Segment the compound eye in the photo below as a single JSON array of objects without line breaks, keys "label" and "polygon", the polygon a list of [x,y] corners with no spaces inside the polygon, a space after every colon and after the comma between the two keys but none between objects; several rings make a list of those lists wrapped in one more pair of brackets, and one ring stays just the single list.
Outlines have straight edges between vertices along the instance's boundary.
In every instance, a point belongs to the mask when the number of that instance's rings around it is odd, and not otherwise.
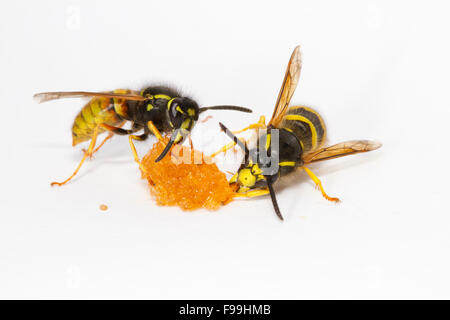
[{"label": "compound eye", "polygon": [[183,121],[184,117],[183,112],[183,110],[182,110],[178,100],[176,99],[174,99],[174,100],[170,102],[170,107],[169,112],[170,120],[172,124],[172,126],[177,127],[179,127]]},{"label": "compound eye", "polygon": [[172,116],[173,117],[175,118],[176,117],[178,113],[178,112],[177,108],[178,109],[180,108],[179,104],[175,101],[174,100],[171,104],[170,108],[170,112]]}]

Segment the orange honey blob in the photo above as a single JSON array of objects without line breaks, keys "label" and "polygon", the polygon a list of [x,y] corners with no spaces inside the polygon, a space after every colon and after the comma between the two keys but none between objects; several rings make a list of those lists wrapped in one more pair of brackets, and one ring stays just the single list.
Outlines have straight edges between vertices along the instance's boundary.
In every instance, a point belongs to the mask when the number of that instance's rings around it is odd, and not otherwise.
[{"label": "orange honey blob", "polygon": [[141,162],[145,170],[141,175],[149,181],[150,192],[154,197],[159,205],[174,206],[178,206],[184,210],[192,210],[200,208],[205,208],[211,210],[217,210],[221,205],[225,205],[233,199],[234,195],[234,190],[230,187],[225,174],[218,169],[217,165],[213,163],[200,152],[184,146],[175,146],[172,150],[178,149],[173,156],[170,152],[159,162],[155,164],[155,160],[164,149],[163,143],[157,142],[142,160]]}]

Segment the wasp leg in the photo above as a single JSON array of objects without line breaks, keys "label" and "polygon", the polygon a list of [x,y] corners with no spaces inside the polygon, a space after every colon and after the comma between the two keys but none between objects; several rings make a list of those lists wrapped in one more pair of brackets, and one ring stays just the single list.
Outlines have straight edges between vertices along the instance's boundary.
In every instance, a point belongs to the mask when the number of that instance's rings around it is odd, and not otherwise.
[{"label": "wasp leg", "polygon": [[303,168],[305,171],[314,182],[316,185],[320,190],[324,198],[328,200],[329,201],[338,202],[340,201],[339,198],[332,197],[328,196],[324,190],[321,182],[319,178],[317,178],[313,172],[311,170],[304,166],[300,167]]},{"label": "wasp leg", "polygon": [[266,189],[254,190],[246,192],[247,193],[235,193],[234,197],[255,197],[265,195],[270,193],[269,189],[268,188]]},{"label": "wasp leg", "polygon": [[[89,156],[91,160],[93,158],[93,154],[95,154],[106,142],[107,141],[112,138],[114,134],[110,132],[104,139],[98,147],[93,150],[92,154]],[[83,153],[84,152],[88,151],[86,149],[82,149]]]},{"label": "wasp leg", "polygon": [[136,149],[134,145],[133,140],[139,141],[143,141],[147,139],[148,135],[148,134],[145,133],[141,135],[129,135],[129,141],[132,151],[134,157],[136,161],[136,162],[140,163],[140,162]]},{"label": "wasp leg", "polygon": [[71,180],[78,172],[88,156],[91,157],[95,146],[98,134],[98,132],[100,125],[97,125],[92,136],[90,144],[87,150],[85,151],[82,159],[75,170],[71,176],[62,182],[53,182],[52,181],[51,186],[61,186],[65,184]]},{"label": "wasp leg", "polygon": [[144,140],[148,137],[147,133],[137,136],[132,134],[143,127],[133,127],[133,129],[124,129],[117,127],[112,126],[105,124],[101,124],[99,125],[114,134],[121,135],[129,135],[129,141],[132,152],[135,160],[139,165],[142,171],[144,169],[140,161],[135,147],[132,141],[133,140],[143,141]]},{"label": "wasp leg", "polygon": [[116,127],[105,124],[101,124],[102,127],[115,134],[122,135],[129,135],[129,141],[130,145],[134,158],[134,159],[139,165],[142,171],[144,168],[141,163],[135,147],[133,141],[134,140],[142,141],[146,139],[149,135],[147,133],[137,136],[138,135],[133,135],[133,133],[140,129],[141,129],[141,127],[137,127],[133,129],[129,130]]},{"label": "wasp leg", "polygon": [[193,142],[191,137],[189,134],[188,138],[191,150],[194,150]]},{"label": "wasp leg", "polygon": [[235,131],[231,132],[234,134],[238,134],[246,131],[250,129],[261,129],[266,128],[265,120],[265,116],[261,116],[258,122],[250,125],[242,129],[237,131]]},{"label": "wasp leg", "polygon": [[129,142],[134,158],[134,159],[138,164],[140,168],[143,172],[144,173],[146,172],[145,169],[142,164],[136,150],[133,140],[141,141],[145,140],[148,136],[149,135],[145,133],[143,134],[138,136],[136,135],[129,135]]},{"label": "wasp leg", "polygon": [[[236,144],[234,141],[232,142],[231,142],[226,145],[219,150],[210,155],[211,158],[213,158],[219,154],[223,152],[225,152],[233,148]],[[239,140],[243,142],[245,145],[245,140],[243,138],[239,138]]]},{"label": "wasp leg", "polygon": [[119,127],[117,127],[102,123],[102,124],[98,125],[113,133],[119,135],[128,135],[132,134],[142,128],[139,128],[132,130],[123,129]]},{"label": "wasp leg", "polygon": [[[110,139],[114,136],[114,132],[113,134],[114,129],[113,129],[109,132],[108,136],[106,136],[99,146],[93,151],[91,156],[90,157],[92,160],[92,155],[99,151],[100,148]],[[120,127],[124,125],[125,121],[123,123],[118,126]],[[103,124],[100,126],[105,127],[108,125]],[[87,149],[82,149],[83,152],[87,151],[85,150]],[[113,128],[114,127],[108,126],[109,128]]]},{"label": "wasp leg", "polygon": [[253,123],[255,124],[252,124],[240,130],[236,131],[232,131],[233,134],[238,134],[246,131],[252,129],[258,129],[265,128],[266,126],[262,124],[257,123]]},{"label": "wasp leg", "polygon": [[188,138],[190,146],[190,154],[191,158],[193,154],[195,157],[195,153],[192,139],[190,135],[189,134]]},{"label": "wasp leg", "polygon": [[[144,166],[143,166],[137,153],[137,151],[133,142],[133,140],[141,141],[146,139],[148,137],[148,133],[145,133],[139,136],[133,135],[129,135],[129,143],[133,153],[134,159],[138,164],[143,174],[146,175],[146,170]],[[151,133],[153,133],[158,140],[165,146],[165,143],[161,134],[157,128],[155,126],[152,121],[148,121],[147,126]]]},{"label": "wasp leg", "polygon": [[261,116],[260,117],[260,118],[258,122],[258,123],[263,125],[266,126],[265,122],[266,124],[265,116],[263,115]]},{"label": "wasp leg", "polygon": [[93,151],[93,154],[97,152],[108,140],[112,138],[114,134],[113,133],[109,133],[104,139],[98,147],[94,149],[96,150]]},{"label": "wasp leg", "polygon": [[163,138],[160,132],[153,123],[152,121],[148,121],[147,126],[151,133],[165,146],[166,146],[166,143],[165,143]]},{"label": "wasp leg", "polygon": [[[237,134],[241,133],[250,129],[257,129],[266,128],[265,120],[265,116],[261,116],[258,122],[250,125],[245,128],[238,131],[234,131],[231,133],[236,134]],[[210,155],[211,158],[213,158],[219,154],[233,148],[236,144],[235,142],[230,142],[219,150]],[[242,138],[238,139],[244,143],[246,141]]]},{"label": "wasp leg", "polygon": [[[93,153],[97,151],[105,142],[111,138],[113,134],[124,135],[129,135],[137,140],[144,140],[147,138],[148,134],[145,133],[140,136],[130,135],[140,128],[136,128],[133,130],[128,130],[117,127],[111,126],[107,124],[102,123],[97,125],[92,136],[90,144],[88,148],[84,153],[84,155],[78,166],[71,176],[63,182],[52,182],[51,185],[52,186],[56,185],[61,186],[68,182],[77,174],[87,157],[92,157]],[[99,129],[100,127],[104,128],[110,132],[110,133],[102,142],[98,148],[94,149],[95,147]],[[133,154],[134,154],[136,160],[137,155],[136,150],[131,142]],[[140,167],[141,165],[139,161]]]}]

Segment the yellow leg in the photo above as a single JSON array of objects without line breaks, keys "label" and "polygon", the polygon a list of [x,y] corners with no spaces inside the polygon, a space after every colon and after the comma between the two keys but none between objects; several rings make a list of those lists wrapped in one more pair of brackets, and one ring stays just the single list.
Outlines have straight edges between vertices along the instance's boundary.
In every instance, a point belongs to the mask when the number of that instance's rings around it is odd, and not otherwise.
[{"label": "yellow leg", "polygon": [[265,195],[270,193],[268,189],[261,189],[259,190],[255,190],[249,191],[245,193],[235,193],[234,197],[255,197]]},{"label": "yellow leg", "polygon": [[129,135],[129,142],[134,158],[134,159],[138,164],[143,173],[146,173],[145,167],[142,164],[136,150],[133,140],[137,140],[137,141],[141,140],[139,136],[131,135]]},{"label": "yellow leg", "polygon": [[165,146],[166,144],[161,134],[157,128],[155,126],[152,121],[148,121],[147,125],[149,129],[161,143]]},{"label": "yellow leg", "polygon": [[253,129],[259,129],[264,128],[267,126],[257,123],[253,123],[255,124],[252,124],[240,130],[236,131],[232,131],[233,134],[239,134],[248,130]]},{"label": "yellow leg", "polygon": [[266,128],[265,120],[265,116],[261,116],[258,122],[250,125],[242,129],[237,131],[233,131],[232,133],[234,134],[238,134],[246,131],[250,129],[259,129]]},{"label": "yellow leg", "polygon": [[104,139],[101,143],[93,152],[93,154],[97,152],[106,142],[114,136],[114,134],[113,133],[109,133]]},{"label": "yellow leg", "polygon": [[193,151],[194,149],[193,142],[191,137],[189,134],[188,138],[191,150]]},{"label": "yellow leg", "polygon": [[[88,157],[92,158],[93,154],[95,154],[108,140],[112,138],[114,134],[110,132],[104,139],[98,147],[93,150],[92,154]],[[83,153],[84,152],[88,151],[86,149],[82,149]]]},{"label": "yellow leg", "polygon": [[154,183],[147,174],[147,172],[145,168],[142,164],[137,153],[133,140],[137,140],[138,141],[142,140],[139,136],[131,135],[129,135],[129,141],[130,145],[134,158],[134,159],[138,164],[142,172],[142,177],[147,177],[149,180],[150,184],[154,185]]},{"label": "yellow leg", "polygon": [[[188,138],[190,146],[190,158],[191,160],[193,154],[195,157],[195,153],[192,139],[190,135],[189,134]],[[194,161],[195,163],[195,160]]]},{"label": "yellow leg", "polygon": [[260,118],[258,122],[258,123],[263,125],[266,126],[265,116],[263,115],[261,116],[260,117]]},{"label": "yellow leg", "polygon": [[[250,125],[245,128],[238,131],[234,131],[231,133],[236,134],[237,134],[241,133],[250,129],[255,129],[266,128],[265,120],[265,116],[261,116],[258,122]],[[210,155],[211,158],[213,158],[219,154],[233,148],[236,144],[235,142],[231,142],[226,145],[216,152]],[[240,140],[244,143],[245,142],[243,138],[238,139]]]},{"label": "yellow leg", "polygon": [[[236,144],[234,141],[232,142],[231,142],[226,145],[219,150],[210,155],[211,158],[213,158],[219,154],[223,152],[225,152],[233,148]],[[245,140],[242,138],[240,138],[238,139],[244,143],[245,143]]]},{"label": "yellow leg", "polygon": [[65,184],[71,180],[78,172],[88,156],[91,157],[93,153],[95,147],[98,134],[99,126],[98,124],[94,130],[90,144],[88,148],[84,153],[83,157],[76,169],[71,176],[62,182],[53,182],[52,181],[51,186],[61,186]]},{"label": "yellow leg", "polygon": [[[108,134],[97,148],[93,151],[91,156],[89,157],[92,158],[92,155],[96,153],[106,142],[114,136],[114,134],[113,132],[109,132]],[[112,126],[108,126],[105,124],[100,124],[100,126],[108,130],[111,130]],[[125,123],[125,121],[124,121],[116,128],[118,128],[122,127]],[[87,150],[83,149],[81,150],[84,152]]]},{"label": "yellow leg", "polygon": [[320,190],[324,198],[330,201],[337,202],[341,201],[338,198],[328,196],[324,190],[321,182],[314,174],[311,170],[304,166],[302,167],[309,176]]}]

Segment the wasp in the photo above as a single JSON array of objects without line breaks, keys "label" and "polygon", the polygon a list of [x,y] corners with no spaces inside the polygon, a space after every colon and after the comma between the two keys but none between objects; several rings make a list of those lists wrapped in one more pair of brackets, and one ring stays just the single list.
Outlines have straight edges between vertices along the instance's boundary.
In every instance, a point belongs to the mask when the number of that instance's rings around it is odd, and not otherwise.
[{"label": "wasp", "polygon": [[[220,122],[221,128],[233,141],[211,156],[214,156],[231,148],[237,144],[245,152],[245,158],[237,172],[231,179],[230,183],[238,186],[236,197],[252,197],[270,194],[275,212],[279,218],[283,220],[276,198],[273,185],[279,178],[287,175],[299,168],[304,170],[320,190],[324,198],[330,201],[336,202],[341,201],[337,198],[328,196],[323,187],[321,182],[306,165],[313,163],[377,149],[382,146],[379,142],[364,140],[356,140],[339,143],[328,147],[324,147],[326,129],[322,117],[313,109],[303,106],[288,106],[296,88],[300,74],[302,64],[300,48],[298,45],[292,53],[276,103],[275,109],[268,124],[265,124],[265,117],[261,116],[258,122],[250,125],[242,130],[232,133]],[[237,138],[235,134],[249,129],[265,129],[263,133],[258,133],[258,142],[255,148],[249,149],[245,141]]]},{"label": "wasp", "polygon": [[[199,107],[196,101],[188,97],[182,96],[180,92],[172,88],[163,86],[151,86],[139,91],[135,91],[127,89],[119,89],[109,92],[87,92],[83,91],[65,92],[47,92],[35,94],[34,98],[40,103],[61,98],[69,98],[90,97],[91,99],[81,110],[75,118],[72,128],[72,138],[73,146],[86,141],[90,141],[89,147],[84,152],[84,156],[70,177],[61,182],[51,182],[52,186],[61,186],[67,183],[76,175],[87,158],[91,156],[96,152],[114,135],[128,135],[130,145],[135,161],[142,167],[133,140],[142,141],[153,135],[166,146],[163,151],[155,161],[157,162],[164,158],[173,145],[182,143],[194,126],[201,113],[210,110],[233,110],[250,113],[250,109],[243,107],[226,105]],[[96,149],[97,136],[105,132],[109,133],[100,144]],[[172,133],[168,144],[163,141],[162,133]],[[127,122],[131,124],[130,129],[121,128]],[[137,134],[140,130],[142,134]]]}]

